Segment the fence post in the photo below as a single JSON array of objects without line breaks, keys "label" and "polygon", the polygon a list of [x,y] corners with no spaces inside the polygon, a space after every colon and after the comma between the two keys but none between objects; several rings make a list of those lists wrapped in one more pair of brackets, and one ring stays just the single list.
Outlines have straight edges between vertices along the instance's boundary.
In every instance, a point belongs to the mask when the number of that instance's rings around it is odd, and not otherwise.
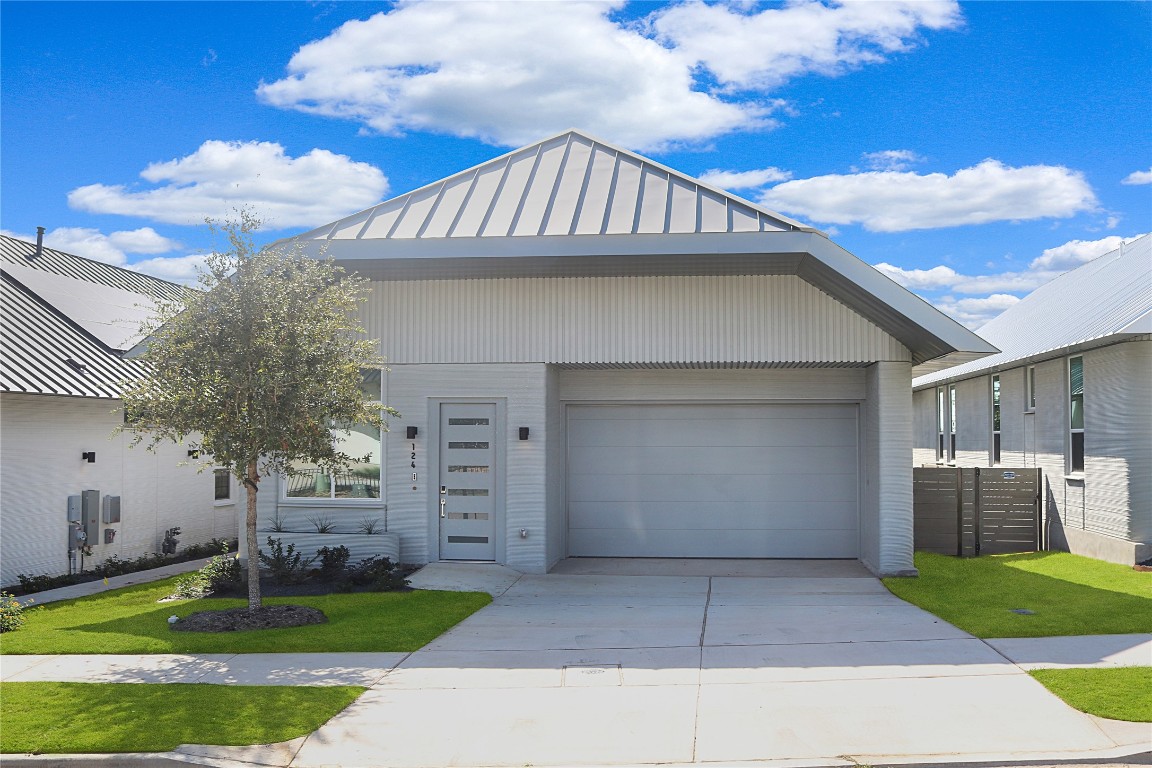
[{"label": "fence post", "polygon": [[961,469],[957,467],[954,474],[955,482],[956,514],[957,557],[964,557],[964,544],[963,540],[964,532],[963,504],[962,491],[962,480]]},{"label": "fence post", "polygon": [[1049,549],[1048,541],[1049,537],[1046,510],[1044,504],[1044,497],[1042,475],[1042,470],[1039,466],[1035,468],[1035,479],[1034,514],[1037,527],[1037,546],[1039,550],[1044,551]]},{"label": "fence post", "polygon": [[982,530],[981,478],[980,467],[974,468],[974,520],[975,542],[975,553],[978,557],[981,552]]}]

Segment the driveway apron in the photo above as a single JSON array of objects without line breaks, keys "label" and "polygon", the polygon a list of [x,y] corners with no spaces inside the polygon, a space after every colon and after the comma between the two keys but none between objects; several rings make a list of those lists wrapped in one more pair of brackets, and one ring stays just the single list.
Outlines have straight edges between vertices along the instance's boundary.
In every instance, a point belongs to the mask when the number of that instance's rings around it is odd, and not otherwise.
[{"label": "driveway apron", "polygon": [[791,576],[776,564],[773,576],[669,575],[654,565],[650,576],[632,562],[619,570],[630,575],[563,573],[522,577],[489,605],[401,663],[355,703],[308,738],[291,764],[300,768],[327,766],[524,766],[730,762],[781,759],[865,760],[873,756],[1031,756],[1116,749],[1117,745],[1089,717],[1072,710],[984,642],[895,597],[861,568],[837,564],[837,578]]}]

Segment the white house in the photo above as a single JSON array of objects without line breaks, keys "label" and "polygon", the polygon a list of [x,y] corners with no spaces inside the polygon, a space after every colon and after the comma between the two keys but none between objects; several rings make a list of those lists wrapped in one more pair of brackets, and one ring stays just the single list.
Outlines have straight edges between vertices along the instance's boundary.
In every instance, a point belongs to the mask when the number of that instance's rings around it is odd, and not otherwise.
[{"label": "white house", "polygon": [[979,330],[980,335],[1004,351],[981,360],[914,379],[916,462],[972,466],[1041,467],[1045,480],[1045,509],[1052,547],[1128,564],[1152,558],[1152,236],[1145,236],[1059,277],[1025,298]]},{"label": "white house", "polygon": [[69,559],[69,520],[81,516],[69,508],[69,498],[91,491],[86,500],[97,504],[86,523],[91,554],[82,564],[87,569],[113,554],[125,559],[159,551],[165,529],[181,527],[180,545],[237,536],[232,479],[178,464],[189,461],[187,446],[165,446],[156,453],[129,447],[130,436],[111,437],[122,418],[118,399],[122,381],[140,375],[139,367],[120,355],[135,341],[137,322],[146,315],[152,300],[175,297],[182,288],[166,281],[0,235],[2,318],[0,341],[0,586],[16,584],[18,575],[62,574],[81,563]]},{"label": "white house", "polygon": [[402,561],[417,563],[442,560],[495,561],[528,572],[544,572],[562,558],[585,556],[788,558],[857,558],[878,574],[912,572],[911,381],[913,370],[928,371],[989,354],[994,348],[812,229],[624,150],[573,130],[523,148],[293,239],[313,255],[324,253],[374,282],[364,320],[390,363],[381,380],[382,400],[402,412],[381,442],[367,436],[380,472],[379,486],[325,477],[301,484],[268,478],[260,490],[262,527],[272,520],[329,519],[347,527],[362,519],[381,519],[400,539]]}]

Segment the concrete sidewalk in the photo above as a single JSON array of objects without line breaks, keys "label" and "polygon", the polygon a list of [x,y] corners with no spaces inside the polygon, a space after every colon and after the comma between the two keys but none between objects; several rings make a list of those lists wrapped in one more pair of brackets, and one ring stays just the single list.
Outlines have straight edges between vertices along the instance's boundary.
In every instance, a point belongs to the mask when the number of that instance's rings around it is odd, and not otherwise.
[{"label": "concrete sidewalk", "polygon": [[37,605],[64,600],[90,596],[111,590],[160,580],[168,577],[199,570],[212,558],[191,560],[128,574],[101,579],[33,593],[15,598],[23,605]]}]

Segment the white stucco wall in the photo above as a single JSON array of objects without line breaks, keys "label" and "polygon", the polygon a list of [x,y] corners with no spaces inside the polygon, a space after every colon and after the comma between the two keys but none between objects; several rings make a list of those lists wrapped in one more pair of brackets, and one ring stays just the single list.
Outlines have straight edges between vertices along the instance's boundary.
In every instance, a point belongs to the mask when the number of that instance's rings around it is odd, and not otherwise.
[{"label": "white stucco wall", "polygon": [[[111,436],[121,419],[117,401],[3,393],[0,400],[0,585],[15,584],[18,574],[58,574],[67,572],[67,497],[91,489],[121,497],[122,519],[118,524],[101,525],[101,533],[91,541],[94,556],[84,559],[87,569],[113,554],[125,559],[159,551],[165,529],[175,526],[181,527],[180,546],[220,538],[233,538],[237,535],[236,505],[215,503],[213,472],[197,473],[195,466],[178,466],[188,459],[186,445],[165,444],[154,453],[141,446],[132,448],[130,435]],[[114,528],[117,532],[114,544],[103,544],[103,528]],[[81,461],[82,452],[96,451],[96,463]],[[231,496],[239,498],[234,484]]]}]

